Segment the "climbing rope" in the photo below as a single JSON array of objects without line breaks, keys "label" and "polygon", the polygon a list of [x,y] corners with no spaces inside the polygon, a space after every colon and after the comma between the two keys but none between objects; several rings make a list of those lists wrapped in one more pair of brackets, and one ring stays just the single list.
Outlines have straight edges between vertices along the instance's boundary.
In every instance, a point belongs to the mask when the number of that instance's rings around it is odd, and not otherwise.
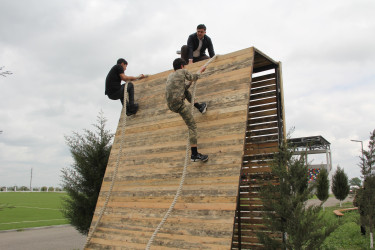
[{"label": "climbing rope", "polygon": [[[190,149],[189,130],[188,132],[185,159],[183,171],[178,189],[177,190],[174,198],[169,208],[165,214],[162,220],[157,227],[148,242],[147,247],[146,245],[146,250],[149,250],[152,244],[154,239],[161,228],[169,216],[173,209],[179,197],[182,190],[182,189],[186,174],[189,160],[190,153]],[[190,106],[191,110],[192,115],[193,113],[194,101],[196,89],[196,81],[194,81],[191,102]],[[217,56],[216,54],[215,56],[211,58],[208,62],[205,63],[203,67],[207,67]],[[200,74],[200,71],[198,69],[197,74]]]},{"label": "climbing rope", "polygon": [[100,212],[98,219],[95,224],[88,236],[85,244],[83,249],[85,249],[90,241],[103,215],[109,201],[117,175],[119,164],[125,137],[126,119],[127,115],[126,114],[126,109],[127,91],[127,87],[128,83],[125,83],[124,90],[124,100],[125,104],[123,105],[122,112],[123,121],[122,124],[121,139],[119,152],[117,157],[116,166],[112,176],[112,179],[109,191],[108,191],[106,199],[104,204]]}]

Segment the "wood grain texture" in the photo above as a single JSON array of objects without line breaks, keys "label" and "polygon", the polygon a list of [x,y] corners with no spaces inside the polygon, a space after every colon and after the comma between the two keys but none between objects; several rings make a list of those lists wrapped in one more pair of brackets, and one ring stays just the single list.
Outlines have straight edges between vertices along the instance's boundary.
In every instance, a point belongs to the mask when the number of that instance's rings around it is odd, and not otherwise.
[{"label": "wood grain texture", "polygon": [[[249,109],[243,160],[239,187],[240,193],[237,202],[235,222],[233,228],[234,229],[231,249],[264,249],[257,237],[257,233],[264,232],[268,233],[263,225],[264,223],[262,216],[263,212],[263,206],[261,198],[261,189],[266,185],[275,185],[277,182],[272,175],[271,165],[274,153],[278,151],[279,145],[282,135],[281,128],[285,127],[284,115],[280,116],[281,108],[283,111],[283,102],[279,100],[282,95],[280,91],[280,77],[279,64],[274,61],[259,51],[255,50],[253,73],[251,84],[251,90],[248,111]],[[277,233],[271,236],[278,238],[281,235]]]},{"label": "wood grain texture", "polygon": [[[233,229],[241,168],[243,163],[245,140],[249,116],[249,106],[252,70],[254,61],[254,48],[249,48],[228,54],[220,55],[210,64],[197,82],[196,101],[200,102],[205,101],[208,105],[207,113],[202,115],[195,109],[194,114],[198,129],[198,149],[200,153],[208,154],[210,158],[207,163],[190,163],[182,192],[172,213],[156,237],[150,249],[230,249],[233,237]],[[166,78],[173,71],[169,70],[155,75],[135,83],[135,98],[139,105],[139,112],[135,115],[127,118],[126,137],[117,177],[107,209],[87,249],[144,249],[149,239],[170,205],[178,187],[183,168],[187,135],[187,128],[179,115],[168,110],[165,100],[165,86]],[[95,224],[108,192],[120,147],[121,123],[125,117],[121,116],[92,223]],[[260,89],[253,95],[261,102],[272,105],[272,95],[261,97],[264,93],[275,93],[275,85],[271,82],[258,85]],[[186,66],[189,71],[195,72],[206,62],[201,62]],[[269,60],[263,60],[258,63],[259,67],[268,64]],[[271,110],[263,111],[274,115],[274,106],[269,106]],[[249,146],[247,151],[255,153],[260,149],[253,149]]]}]

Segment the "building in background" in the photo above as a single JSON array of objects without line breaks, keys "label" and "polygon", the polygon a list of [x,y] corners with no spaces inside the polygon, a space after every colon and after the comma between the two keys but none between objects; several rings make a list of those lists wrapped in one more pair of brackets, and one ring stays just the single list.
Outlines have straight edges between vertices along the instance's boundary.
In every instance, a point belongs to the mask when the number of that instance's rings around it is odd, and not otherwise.
[{"label": "building in background", "polygon": [[[294,148],[294,155],[305,155],[305,161],[308,166],[309,176],[309,184],[315,181],[321,169],[324,168],[326,169],[330,177],[330,172],[332,168],[332,161],[331,156],[330,143],[326,139],[319,135],[319,136],[302,137],[298,138],[292,138],[288,140],[289,146]],[[317,163],[318,160],[321,163]],[[331,183],[331,178],[329,178],[329,179]]]}]

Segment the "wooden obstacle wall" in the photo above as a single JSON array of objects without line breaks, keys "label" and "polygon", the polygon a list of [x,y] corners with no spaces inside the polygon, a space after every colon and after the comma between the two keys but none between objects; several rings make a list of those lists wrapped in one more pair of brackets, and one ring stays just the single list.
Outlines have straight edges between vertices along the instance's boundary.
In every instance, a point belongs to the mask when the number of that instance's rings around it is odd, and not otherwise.
[{"label": "wooden obstacle wall", "polygon": [[[276,63],[253,47],[232,53],[218,56],[208,67],[198,82],[196,93],[196,102],[206,101],[208,105],[207,113],[202,115],[195,109],[194,114],[198,129],[198,150],[211,158],[205,163],[193,163],[189,165],[182,192],[173,211],[154,240],[151,249],[222,249],[241,248],[242,233],[238,234],[239,224],[239,190],[245,187],[244,176],[249,177],[248,164],[250,160],[246,158],[253,147],[249,145],[249,130],[251,126],[250,107],[250,99],[253,73],[275,68]],[[170,206],[179,185],[184,163],[187,133],[187,128],[179,115],[168,110],[165,99],[165,81],[172,70],[154,75],[135,83],[136,100],[140,106],[139,112],[135,115],[127,118],[126,136],[118,173],[111,197],[104,214],[86,249],[145,249],[148,241]],[[121,116],[92,223],[92,229],[104,204],[110,185],[120,147],[121,124],[124,117]],[[195,72],[206,62],[201,62],[186,66],[189,71]],[[280,137],[279,129],[276,138]]]},{"label": "wooden obstacle wall", "polygon": [[[276,63],[261,52],[255,49],[255,53],[250,95],[244,154],[241,175],[234,228],[232,245],[232,249],[264,249],[257,237],[257,233],[267,231],[264,226],[262,217],[263,209],[260,193],[261,187],[269,184],[269,181],[275,182],[275,180],[270,180],[271,164],[273,158],[273,154],[278,151],[279,144],[285,139],[285,127],[281,63]],[[273,236],[281,238],[281,234],[273,232]]]}]

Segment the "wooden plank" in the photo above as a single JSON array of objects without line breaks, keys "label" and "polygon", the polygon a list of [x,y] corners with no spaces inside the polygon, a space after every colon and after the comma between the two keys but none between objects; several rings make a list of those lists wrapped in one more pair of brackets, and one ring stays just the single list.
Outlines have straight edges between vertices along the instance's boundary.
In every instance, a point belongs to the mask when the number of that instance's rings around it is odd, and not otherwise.
[{"label": "wooden plank", "polygon": [[279,62],[279,66],[277,70],[278,79],[280,92],[280,107],[282,108],[281,112],[282,120],[283,138],[284,141],[286,141],[286,136],[287,136],[286,132],[285,117],[285,113],[284,96],[283,84],[282,69],[282,64],[283,63]]},{"label": "wooden plank", "polygon": [[[238,51],[223,55],[218,55],[218,56],[215,63],[220,65],[221,64],[225,64],[231,61],[235,62],[237,57],[249,57],[249,58],[253,57],[253,48],[247,48]],[[136,82],[142,85],[146,88],[161,79],[166,79],[168,75],[173,71],[171,70],[168,70],[152,75],[145,79]],[[203,61],[188,65],[184,66],[190,71],[193,72],[197,72],[199,68],[205,64],[208,60],[208,59]],[[209,72],[209,71],[213,65],[209,66],[206,71]]]},{"label": "wooden plank", "polygon": [[260,56],[257,54],[255,54],[254,62],[254,66],[255,70],[257,68],[262,68],[266,66],[273,67],[275,67],[272,62],[271,62],[262,56]]},{"label": "wooden plank", "polygon": [[259,130],[264,129],[276,127],[278,127],[278,123],[276,122],[272,122],[268,123],[265,123],[261,124],[251,125],[247,127],[247,131]]},{"label": "wooden plank", "polygon": [[269,128],[267,129],[259,130],[248,132],[246,132],[246,135],[249,136],[255,136],[264,135],[277,134],[278,132],[278,128]]},{"label": "wooden plank", "polygon": [[257,148],[259,149],[263,148],[267,148],[271,147],[273,148],[278,146],[278,143],[276,142],[265,142],[261,143],[256,143],[250,144],[246,144],[246,147],[244,148],[248,149],[255,148],[253,149]]},{"label": "wooden plank", "polygon": [[274,97],[276,94],[276,92],[274,91],[270,92],[258,94],[255,94],[250,96],[250,100],[256,100],[263,99],[271,97]]},{"label": "wooden plank", "polygon": [[[242,232],[241,230],[241,235],[243,238],[243,242],[247,243],[252,242],[252,243],[257,242],[259,242],[257,237],[257,233],[251,230],[243,230]],[[279,233],[270,233],[270,236],[274,238],[276,238],[276,237],[281,239],[281,236],[283,236]],[[235,237],[234,235],[234,240],[236,240],[238,239],[238,235],[237,233]]]},{"label": "wooden plank", "polygon": [[245,150],[245,155],[249,155],[260,154],[272,153],[277,152],[278,148],[279,147],[275,147],[273,148],[269,148],[257,149],[253,149]]},{"label": "wooden plank", "polygon": [[252,118],[250,119],[262,117],[275,115],[277,114],[277,110],[266,110],[268,111],[264,111],[258,112],[250,113],[249,117]]},{"label": "wooden plank", "polygon": [[277,109],[277,104],[275,103],[271,103],[273,104],[268,104],[260,106],[252,107],[249,108],[249,111],[250,113],[260,111],[271,109]]},{"label": "wooden plank", "polygon": [[[255,250],[260,246],[253,237],[256,231],[264,230],[259,189],[268,183],[272,153],[278,150],[278,125],[276,98],[276,73],[268,74],[252,78],[254,72],[270,67],[278,67],[277,63],[253,47],[232,53],[218,56],[208,67],[197,84],[196,101],[208,103],[208,112],[203,115],[195,111],[194,116],[198,129],[198,141],[199,151],[210,156],[208,163],[195,163],[189,165],[183,189],[174,210],[156,237],[152,249],[227,249],[238,244],[237,220],[241,219],[241,244]],[[184,161],[187,136],[187,128],[179,115],[168,110],[165,101],[165,80],[172,70],[168,70],[136,82],[136,100],[140,106],[140,110],[135,116],[127,117],[126,138],[117,178],[108,207],[88,247],[95,249],[143,249],[154,230],[161,220],[172,201],[180,181]],[[92,224],[96,222],[109,190],[112,175],[115,169],[120,146],[121,123],[125,117],[121,117],[103,182]],[[196,71],[207,61],[203,61],[186,66],[192,72]],[[240,218],[235,216],[237,196],[240,200]],[[268,154],[268,159],[264,159],[263,154]]]},{"label": "wooden plank", "polygon": [[[140,249],[142,245],[144,246],[146,240],[150,233],[145,233],[143,237],[135,237],[135,234],[130,230],[126,230],[114,228],[101,228],[102,238],[97,239],[95,242],[99,244],[104,244],[113,245],[117,247],[121,247],[121,250],[125,245],[127,249]],[[223,244],[226,242],[221,239],[216,237],[203,236],[191,236],[189,243],[185,243],[184,246],[185,249],[190,248],[195,248],[199,245],[202,240],[206,242],[209,246],[214,248],[223,249]],[[183,238],[181,235],[177,235],[167,232],[161,232],[159,236],[160,237],[157,242],[163,242],[164,247],[162,248],[156,244],[151,249],[175,249],[179,246],[174,243],[183,240]],[[106,234],[110,234],[110,237],[106,236]],[[114,242],[114,244],[111,243]]]},{"label": "wooden plank", "polygon": [[274,73],[270,74],[267,74],[262,76],[254,77],[252,79],[252,83],[253,83],[266,80],[270,79],[274,79],[276,76],[276,74]]},{"label": "wooden plank", "polygon": [[256,83],[252,83],[251,85],[252,89],[252,94],[254,94],[268,91],[275,90],[276,90],[276,84],[275,80],[270,80],[268,81]]},{"label": "wooden plank", "polygon": [[269,135],[265,136],[261,136],[255,137],[250,138],[249,142],[253,143],[260,142],[268,141],[269,142],[274,142],[278,141],[278,135],[272,135],[268,136]]},{"label": "wooden plank", "polygon": [[243,157],[244,161],[257,161],[262,160],[271,159],[273,158],[273,154],[261,154],[259,155],[246,155]]},{"label": "wooden plank", "polygon": [[244,169],[243,168],[242,173],[246,174],[257,173],[271,172],[271,168],[269,167],[262,167],[258,168],[254,168]]},{"label": "wooden plank", "polygon": [[273,122],[277,121],[277,116],[269,116],[271,117],[267,117],[254,119],[249,120],[249,125],[259,124],[264,123]]},{"label": "wooden plank", "polygon": [[[265,78],[261,81],[254,81],[253,79],[251,84],[253,88],[257,88],[270,85],[276,85],[276,74],[272,73],[274,74],[270,74],[274,77],[270,78],[269,78],[266,76],[271,76],[269,75],[265,75],[267,78]],[[263,78],[263,76],[262,76],[258,78]]]},{"label": "wooden plank", "polygon": [[[240,218],[236,217],[235,221],[232,248],[237,247],[240,249],[261,249],[264,247],[260,244],[256,234],[264,230],[263,225],[264,222],[262,216],[263,211],[260,190],[263,185],[268,185],[277,181],[272,178],[270,163],[272,162],[273,154],[278,151],[278,136],[279,136],[276,83],[275,73],[253,78],[250,98],[246,137],[244,148],[244,162],[241,169],[240,194],[239,204],[236,209],[241,211],[237,213]],[[255,57],[254,68],[254,73],[271,68],[276,66],[270,61],[260,54]],[[241,221],[241,228],[239,228],[239,223]]]},{"label": "wooden plank", "polygon": [[[196,96],[198,101],[208,102],[208,110],[206,114],[194,113],[198,129],[198,143],[200,152],[208,154],[210,158],[207,163],[194,163],[189,166],[182,193],[172,213],[156,238],[156,243],[152,248],[159,246],[174,249],[191,249],[198,248],[227,249],[231,246],[236,201],[245,137],[250,89],[253,57],[253,49],[249,48],[232,54],[220,56],[211,63],[198,82]],[[136,99],[140,106],[140,110],[135,116],[127,117],[127,125],[124,155],[120,159],[120,167],[107,212],[102,218],[99,233],[94,233],[91,245],[97,248],[144,248],[149,238],[169,207],[179,184],[183,166],[187,136],[187,128],[179,115],[168,110],[165,100],[165,78],[173,71],[169,70],[135,83]],[[116,165],[116,158],[120,148],[121,121],[126,117],[121,117],[102,186],[93,223],[98,219],[99,212],[108,193],[112,175]],[[186,67],[193,73],[205,62],[200,62]]]},{"label": "wooden plank", "polygon": [[259,105],[267,104],[271,103],[275,103],[277,100],[275,96],[273,96],[271,97],[259,100],[250,100],[251,107],[253,107]]}]

